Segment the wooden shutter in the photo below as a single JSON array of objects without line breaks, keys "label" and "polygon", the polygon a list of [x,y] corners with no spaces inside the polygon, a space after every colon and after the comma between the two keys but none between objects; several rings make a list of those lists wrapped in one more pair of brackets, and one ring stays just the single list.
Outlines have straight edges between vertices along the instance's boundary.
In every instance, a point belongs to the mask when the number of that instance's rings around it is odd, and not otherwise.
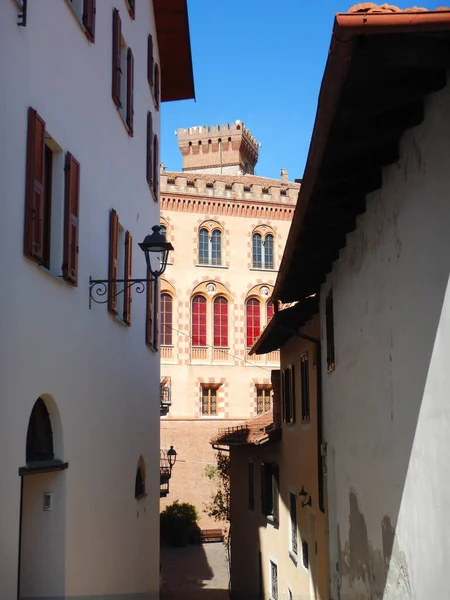
[{"label": "wooden shutter", "polygon": [[135,20],[135,0],[128,0],[128,11],[132,20]]},{"label": "wooden shutter", "polygon": [[159,144],[157,135],[155,133],[154,137],[153,148],[153,183],[154,201],[157,202],[158,200],[159,166],[160,168],[159,161]]},{"label": "wooden shutter", "polygon": [[128,230],[126,231],[125,238],[125,267],[124,271],[125,273],[124,277],[125,281],[124,286],[124,298],[123,319],[125,323],[129,326],[131,325],[131,305],[132,299],[131,288],[129,285],[128,281],[132,276],[132,237]]},{"label": "wooden shutter", "polygon": [[132,135],[133,132],[134,101],[134,59],[133,54],[131,48],[128,48],[127,55],[127,90],[126,123]]},{"label": "wooden shutter", "polygon": [[155,89],[154,93],[155,97],[156,107],[159,108],[160,98],[160,79],[159,70],[159,66],[156,62],[154,70],[155,74],[154,73],[155,82],[154,80]]},{"label": "wooden shutter", "polygon": [[153,282],[149,281],[152,277],[150,271],[147,271],[147,276],[146,293],[146,326],[145,330],[146,340],[146,344],[151,347],[153,344]]},{"label": "wooden shutter", "polygon": [[121,65],[121,21],[118,9],[113,9],[113,21],[112,60],[112,98],[117,107],[121,107],[122,105],[120,97],[121,81],[121,76],[122,72]]},{"label": "wooden shutter", "polygon": [[149,111],[147,114],[147,181],[149,186],[152,186],[153,170],[153,134],[152,113]]},{"label": "wooden shutter", "polygon": [[290,376],[291,380],[290,383],[291,405],[291,422],[294,423],[296,422],[296,404],[295,381],[295,366],[293,363],[291,366],[290,372]]},{"label": "wooden shutter", "polygon": [[82,19],[85,30],[86,35],[91,42],[93,43],[95,39],[95,26],[96,4],[96,0],[83,0],[83,17]]},{"label": "wooden shutter", "polygon": [[151,88],[153,88],[154,76],[154,62],[153,45],[153,41],[152,36],[150,33],[148,36],[148,81]]},{"label": "wooden shutter", "polygon": [[[110,229],[109,252],[109,281],[117,279],[118,269],[118,249],[119,227],[119,219],[117,213],[114,209],[111,209],[110,214]],[[113,282],[108,284],[108,311],[114,314],[117,314],[117,301],[116,297],[117,289],[117,283]]]},{"label": "wooden shutter", "polygon": [[153,331],[153,348],[158,351],[159,345],[159,299],[158,284],[156,280],[154,283],[154,298],[153,302],[154,306]]},{"label": "wooden shutter", "polygon": [[64,279],[75,286],[78,284],[78,257],[79,249],[78,245],[79,229],[79,197],[80,175],[80,163],[67,151],[65,161],[65,204],[64,227],[63,273]]},{"label": "wooden shutter", "polygon": [[45,194],[44,190],[45,180],[45,123],[35,110],[30,107],[28,113],[27,155],[26,170],[25,226],[24,231],[24,253],[27,257],[32,258],[41,264],[45,261],[44,237],[45,221]]}]

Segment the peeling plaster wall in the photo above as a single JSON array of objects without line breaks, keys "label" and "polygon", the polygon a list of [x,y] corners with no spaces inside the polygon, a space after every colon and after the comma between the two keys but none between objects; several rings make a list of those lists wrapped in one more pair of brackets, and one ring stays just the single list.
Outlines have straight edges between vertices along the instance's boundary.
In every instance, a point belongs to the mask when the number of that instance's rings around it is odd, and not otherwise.
[{"label": "peeling plaster wall", "polygon": [[[325,440],[328,444],[327,477],[330,529],[330,572],[334,599],[351,600],[376,599],[397,600],[450,597],[450,581],[446,572],[450,559],[450,524],[447,507],[450,499],[450,480],[446,475],[450,444],[449,371],[450,331],[450,292],[448,288],[450,265],[450,153],[448,147],[450,136],[450,91],[449,87],[428,98],[422,125],[406,133],[401,141],[401,160],[383,172],[383,188],[367,197],[367,213],[359,218],[356,231],[347,236],[347,243],[321,291],[322,301],[321,316],[323,341],[325,337],[324,300],[329,289],[333,288],[336,350],[336,370],[323,376]],[[325,349],[323,360],[326,369]]]}]

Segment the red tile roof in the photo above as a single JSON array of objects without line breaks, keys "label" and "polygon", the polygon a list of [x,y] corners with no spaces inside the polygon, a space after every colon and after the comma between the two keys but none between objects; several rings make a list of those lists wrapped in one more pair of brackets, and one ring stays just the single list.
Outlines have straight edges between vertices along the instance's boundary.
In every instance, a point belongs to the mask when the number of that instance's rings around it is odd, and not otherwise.
[{"label": "red tile roof", "polygon": [[196,179],[202,179],[208,183],[212,183],[215,181],[222,181],[226,183],[242,183],[245,185],[250,185],[254,184],[266,187],[274,186],[284,188],[293,188],[300,189],[300,184],[296,182],[292,182],[284,183],[279,179],[268,178],[255,175],[233,175],[213,174],[197,172],[191,172],[187,171],[183,172],[176,172],[164,171],[161,173],[169,178],[182,177],[187,177],[188,180],[192,181]]},{"label": "red tile roof", "polygon": [[269,440],[270,436],[275,432],[281,432],[280,428],[274,424],[273,412],[269,411],[237,426],[219,430],[218,435],[211,440],[211,444],[216,445],[232,445],[253,444],[257,445],[265,441]]}]

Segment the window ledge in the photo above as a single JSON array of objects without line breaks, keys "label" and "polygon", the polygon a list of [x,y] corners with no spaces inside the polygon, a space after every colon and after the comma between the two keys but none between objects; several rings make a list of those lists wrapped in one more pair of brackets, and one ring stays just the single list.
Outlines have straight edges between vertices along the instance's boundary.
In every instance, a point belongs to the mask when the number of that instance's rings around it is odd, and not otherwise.
[{"label": "window ledge", "polygon": [[[63,285],[66,285],[66,282],[62,275],[58,275],[54,272],[47,268],[42,265],[37,265],[40,271],[42,271],[46,276]],[[72,287],[74,286],[69,286]]]},{"label": "window ledge", "polygon": [[289,551],[289,557],[293,563],[297,568],[298,565],[298,556],[296,555],[291,551]]},{"label": "window ledge", "polygon": [[132,131],[128,125],[127,126],[126,120],[122,113],[122,109],[114,103],[113,99],[113,103],[116,108],[117,112],[119,115],[121,122],[122,122],[129,137],[133,138],[133,129]]},{"label": "window ledge", "polygon": [[219,419],[224,418],[220,416],[216,414],[216,415],[207,415],[200,414],[200,418],[203,419]]},{"label": "window ledge", "polygon": [[228,265],[222,265],[206,264],[202,264],[196,263],[195,267],[203,267],[212,268],[227,269],[229,268]]},{"label": "window ledge", "polygon": [[143,499],[149,495],[145,492],[136,496],[135,497],[136,501],[138,501]]},{"label": "window ledge", "polygon": [[266,515],[266,521],[274,527],[277,528],[279,527],[279,522],[277,518],[276,518],[272,515]]},{"label": "window ledge", "polygon": [[[92,41],[89,38],[88,34],[83,24],[82,20],[79,16],[75,11],[70,1],[69,0],[65,0],[65,2],[81,30],[84,34],[87,41],[90,42]],[[15,0],[17,5],[17,0]]]},{"label": "window ledge", "polygon": [[267,272],[277,273],[277,269],[271,268],[273,269],[263,268],[250,267],[251,272],[252,271]]},{"label": "window ledge", "polygon": [[125,323],[125,321],[116,315],[114,314],[112,314],[113,321],[119,325],[126,328],[130,327]]},{"label": "window ledge", "polygon": [[[149,187],[152,198],[155,203],[158,203],[159,200],[157,195],[154,190],[153,185]],[[166,264],[174,264],[169,262]]]},{"label": "window ledge", "polygon": [[152,353],[157,354],[158,352],[158,348],[157,350],[154,346],[147,344],[146,345],[147,347]]}]

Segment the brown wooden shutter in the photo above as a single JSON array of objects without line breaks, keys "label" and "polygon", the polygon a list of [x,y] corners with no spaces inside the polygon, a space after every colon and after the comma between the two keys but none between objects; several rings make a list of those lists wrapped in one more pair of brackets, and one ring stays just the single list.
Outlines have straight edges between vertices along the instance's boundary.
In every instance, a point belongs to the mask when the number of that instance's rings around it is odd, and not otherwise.
[{"label": "brown wooden shutter", "polygon": [[44,239],[45,219],[45,195],[44,191],[45,177],[45,123],[35,110],[30,107],[28,113],[28,123],[26,179],[25,217],[24,238],[24,254],[42,264],[45,259]]},{"label": "brown wooden shutter", "polygon": [[123,319],[125,323],[129,326],[131,325],[131,305],[132,299],[131,288],[128,281],[132,276],[132,237],[128,230],[126,231],[125,238],[125,273],[124,277],[125,281],[124,286],[124,302]]},{"label": "brown wooden shutter", "polygon": [[156,134],[154,135],[153,152],[153,183],[154,199],[157,203],[158,199],[158,194],[159,172],[159,147],[158,138]]},{"label": "brown wooden shutter", "polygon": [[159,65],[155,63],[155,70],[154,68],[155,76],[154,74],[155,82],[154,80],[155,87],[155,91],[154,93],[155,97],[156,107],[159,108],[160,98],[160,84]]},{"label": "brown wooden shutter", "polygon": [[156,280],[154,283],[154,307],[153,330],[153,348],[158,351],[159,345],[159,297],[158,284]]},{"label": "brown wooden shutter", "polygon": [[292,364],[290,371],[291,383],[290,381],[291,403],[291,422],[295,423],[296,421],[296,404],[295,381],[295,364]]},{"label": "brown wooden shutter", "polygon": [[78,266],[79,206],[80,166],[76,159],[67,151],[65,161],[65,205],[64,228],[63,276],[65,280],[76,286],[78,283]]},{"label": "brown wooden shutter", "polygon": [[154,74],[154,62],[153,45],[153,41],[152,36],[150,33],[148,36],[148,82],[151,88],[153,88]]},{"label": "brown wooden shutter", "polygon": [[[146,333],[146,343],[149,347],[153,345],[153,282],[148,281],[146,285],[146,327],[145,329]],[[152,277],[150,271],[147,271],[147,280],[150,280]]]},{"label": "brown wooden shutter", "polygon": [[127,100],[126,123],[132,135],[133,132],[134,101],[134,59],[133,54],[131,48],[128,48],[127,55]]},{"label": "brown wooden shutter", "polygon": [[83,0],[83,17],[82,21],[85,28],[86,35],[92,43],[95,41],[95,26],[96,4],[96,0]]},{"label": "brown wooden shutter", "polygon": [[152,113],[149,111],[147,114],[147,181],[150,187],[152,186],[153,172],[153,134]]},{"label": "brown wooden shutter", "polygon": [[128,0],[128,3],[129,13],[132,20],[135,20],[135,0]]},{"label": "brown wooden shutter", "polygon": [[112,62],[112,98],[117,107],[121,107],[122,105],[120,97],[121,81],[121,76],[122,72],[121,65],[121,21],[118,9],[113,9],[113,21]]},{"label": "brown wooden shutter", "polygon": [[[109,280],[116,280],[118,272],[118,249],[119,227],[119,219],[117,213],[114,209],[111,209],[110,214],[110,231],[109,254]],[[114,314],[117,314],[117,301],[116,297],[117,289],[117,283],[113,282],[108,284],[108,311]]]}]

